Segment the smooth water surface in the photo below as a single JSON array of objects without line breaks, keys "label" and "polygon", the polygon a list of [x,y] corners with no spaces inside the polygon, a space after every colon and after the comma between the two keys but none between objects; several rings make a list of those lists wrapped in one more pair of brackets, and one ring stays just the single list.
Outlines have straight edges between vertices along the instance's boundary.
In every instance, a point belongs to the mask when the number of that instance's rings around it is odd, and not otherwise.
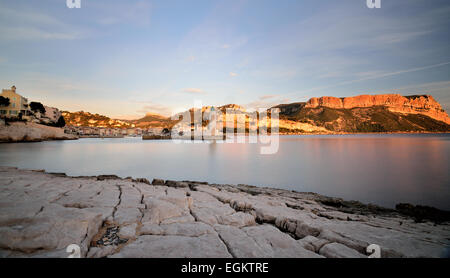
[{"label": "smooth water surface", "polygon": [[64,172],[70,175],[85,175],[116,174],[122,177],[137,177],[204,181],[212,183],[247,184],[311,192],[392,207],[401,202],[434,206],[443,209],[450,209],[449,159],[450,155],[450,135],[446,134],[438,135],[427,134],[423,135],[358,135],[324,136],[281,136],[278,153],[271,155],[261,155],[259,144],[199,143],[195,144],[175,143],[171,141],[144,141],[139,138],[101,139],[82,139],[75,141],[58,141],[31,143],[0,144],[0,165],[31,169],[44,169],[50,172]]}]

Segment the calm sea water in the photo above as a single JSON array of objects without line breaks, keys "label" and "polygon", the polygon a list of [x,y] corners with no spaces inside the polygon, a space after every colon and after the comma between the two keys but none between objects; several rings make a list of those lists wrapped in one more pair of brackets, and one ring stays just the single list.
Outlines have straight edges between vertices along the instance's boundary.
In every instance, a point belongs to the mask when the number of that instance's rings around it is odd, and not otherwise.
[{"label": "calm sea water", "polygon": [[429,205],[444,209],[450,209],[450,184],[449,179],[450,135],[356,135],[334,136],[281,136],[278,153],[271,155],[261,155],[259,144],[176,144],[170,141],[144,141],[139,138],[107,139],[83,139],[75,141],[60,141],[33,143],[0,144],[0,165],[31,169],[44,169],[51,172],[64,172],[70,175],[85,175],[116,174],[123,177],[131,176],[136,177],[207,181],[211,183],[248,184],[317,193],[391,207],[400,202]]}]

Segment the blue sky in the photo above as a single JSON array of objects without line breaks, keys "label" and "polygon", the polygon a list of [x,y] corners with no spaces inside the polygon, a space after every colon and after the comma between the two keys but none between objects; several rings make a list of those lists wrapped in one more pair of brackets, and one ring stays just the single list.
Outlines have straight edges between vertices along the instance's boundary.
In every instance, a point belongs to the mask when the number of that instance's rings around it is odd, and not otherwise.
[{"label": "blue sky", "polygon": [[312,1],[290,0],[271,1],[261,0],[175,0],[146,1],[142,0],[82,0],[82,9],[68,9],[64,0],[0,0],[0,84],[3,89],[15,84],[24,96],[48,105],[71,111],[82,110],[106,115],[116,118],[137,118],[148,112],[169,115],[194,105],[194,100],[201,100],[204,105],[219,105],[235,103],[254,108],[269,107],[273,104],[304,101],[314,96],[349,96],[363,94],[400,93],[404,95],[423,93],[432,94],[448,111],[450,104],[450,0],[382,0],[382,9],[367,9],[366,0]]}]

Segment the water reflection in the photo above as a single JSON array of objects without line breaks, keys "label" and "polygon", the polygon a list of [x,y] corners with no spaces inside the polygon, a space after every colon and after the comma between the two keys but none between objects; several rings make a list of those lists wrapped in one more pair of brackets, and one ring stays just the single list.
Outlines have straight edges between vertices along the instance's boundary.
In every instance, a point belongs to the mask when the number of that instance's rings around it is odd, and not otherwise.
[{"label": "water reflection", "polygon": [[300,191],[308,191],[392,207],[399,202],[430,205],[450,210],[449,158],[450,150],[450,135],[350,135],[348,136],[283,136],[280,140],[280,147],[278,153],[271,155],[261,155],[259,144],[228,144],[213,142],[206,144],[176,144],[170,141],[143,141],[138,138],[108,139],[86,139],[75,141],[65,141],[34,143],[0,144],[0,165],[16,166],[21,168],[40,169],[56,172],[65,172],[71,175],[117,174],[123,177],[127,176],[185,180],[201,180],[214,183],[249,184],[282,188]]}]

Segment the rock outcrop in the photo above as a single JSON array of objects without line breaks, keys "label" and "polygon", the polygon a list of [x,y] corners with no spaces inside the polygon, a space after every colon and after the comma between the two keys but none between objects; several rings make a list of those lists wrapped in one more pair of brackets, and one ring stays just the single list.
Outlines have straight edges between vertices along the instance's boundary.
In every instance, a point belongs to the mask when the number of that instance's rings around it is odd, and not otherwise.
[{"label": "rock outcrop", "polygon": [[385,94],[381,95],[362,95],[351,97],[346,97],[340,98],[327,96],[318,98],[315,97],[310,99],[306,104],[305,108],[310,108],[325,107],[339,109],[366,108],[367,107],[382,106],[387,107],[389,111],[394,112],[408,114],[421,114],[445,123],[450,125],[450,119],[446,112],[442,108],[440,104],[430,95],[424,95],[402,96],[398,94]]},{"label": "rock outcrop", "polygon": [[438,225],[428,222],[418,223],[411,218],[399,214],[394,210],[367,208],[359,204],[355,210],[344,211],[338,208],[343,201],[310,193],[301,193],[277,189],[261,188],[244,185],[221,185],[190,181],[184,182],[155,180],[153,185],[133,178],[122,179],[114,176],[84,177],[68,177],[62,174],[49,174],[42,171],[21,170],[0,166],[0,257],[67,257],[66,246],[76,243],[81,249],[80,256],[89,258],[104,257],[225,257],[293,257],[297,258],[346,257],[368,257],[367,247],[372,244],[380,245],[382,257],[448,257],[450,245],[450,227],[448,221]]},{"label": "rock outcrop", "polygon": [[0,142],[34,142],[52,140],[70,140],[77,139],[77,137],[73,135],[64,133],[64,129],[29,122],[25,123],[21,122],[12,122],[7,125],[3,123],[0,124]]}]

